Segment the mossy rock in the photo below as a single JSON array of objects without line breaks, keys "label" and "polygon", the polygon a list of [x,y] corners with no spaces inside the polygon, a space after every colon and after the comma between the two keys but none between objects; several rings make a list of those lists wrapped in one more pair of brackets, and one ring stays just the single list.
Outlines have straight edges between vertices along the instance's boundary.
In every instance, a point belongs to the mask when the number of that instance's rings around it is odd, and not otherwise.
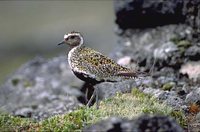
[{"label": "mossy rock", "polygon": [[154,114],[165,115],[170,116],[176,119],[181,126],[185,126],[186,122],[185,116],[182,111],[175,111],[170,107],[162,103],[152,96],[141,93],[140,91],[134,88],[132,93],[128,93],[124,94],[119,93],[115,96],[111,98],[105,100],[101,102],[98,111],[95,106],[90,108],[84,107],[78,109],[70,113],[63,115],[58,115],[51,117],[39,122],[35,122],[30,120],[24,119],[18,117],[14,117],[9,115],[0,118],[0,130],[4,130],[6,127],[6,130],[10,130],[39,131],[81,131],[85,126],[93,124],[100,120],[105,119],[109,117],[114,116],[122,117],[131,119],[143,114]]},{"label": "mossy rock", "polygon": [[192,44],[189,40],[178,38],[180,37],[173,37],[175,38],[171,38],[170,41],[174,42],[174,44],[176,44],[179,49],[180,53],[183,54],[187,48],[189,48]]},{"label": "mossy rock", "polygon": [[178,47],[182,47],[187,48],[191,46],[191,42],[190,42],[187,40],[180,40],[177,44]]},{"label": "mossy rock", "polygon": [[172,82],[168,82],[170,83],[165,83],[162,87],[163,90],[165,91],[169,91],[176,85]]},{"label": "mossy rock", "polygon": [[13,86],[17,86],[19,84],[20,80],[19,78],[15,78],[11,80]]}]

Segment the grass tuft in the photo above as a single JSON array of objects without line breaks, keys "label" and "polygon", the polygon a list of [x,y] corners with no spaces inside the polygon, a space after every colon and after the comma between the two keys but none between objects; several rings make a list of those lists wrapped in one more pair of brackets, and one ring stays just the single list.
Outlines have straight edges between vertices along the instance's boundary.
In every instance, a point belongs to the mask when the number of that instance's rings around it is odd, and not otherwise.
[{"label": "grass tuft", "polygon": [[34,123],[34,121],[29,119],[17,117],[15,117],[11,115],[1,113],[0,116],[0,131],[12,131],[21,130],[30,125],[33,123]]}]

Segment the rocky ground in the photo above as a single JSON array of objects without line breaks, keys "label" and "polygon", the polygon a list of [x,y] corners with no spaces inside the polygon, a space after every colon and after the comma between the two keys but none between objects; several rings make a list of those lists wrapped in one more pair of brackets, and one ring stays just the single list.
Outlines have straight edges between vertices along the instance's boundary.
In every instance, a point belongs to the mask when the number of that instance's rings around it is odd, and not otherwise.
[{"label": "rocky ground", "polygon": [[18,116],[25,117],[30,117],[39,120],[57,114],[61,114],[70,112],[82,104],[78,103],[77,97],[81,96],[81,92],[78,89],[83,83],[74,76],[72,75],[71,71],[66,63],[66,56],[62,57],[56,57],[50,60],[46,60],[42,58],[38,57],[25,64],[10,77],[6,82],[0,89],[0,102],[1,110],[11,113]]},{"label": "rocky ground", "polygon": [[[149,127],[150,130],[158,130],[160,120],[169,125],[165,128],[161,128],[164,130],[167,128],[173,131],[182,131],[182,129],[193,131],[199,131],[200,125],[200,52],[199,27],[199,9],[200,5],[198,1],[193,0],[189,1],[180,0],[164,2],[152,2],[145,0],[141,2],[134,0],[115,2],[116,22],[118,26],[115,31],[118,38],[118,44],[115,49],[111,52],[110,57],[122,65],[145,72],[148,72],[150,76],[137,78],[134,80],[129,80],[121,82],[113,83],[108,82],[102,83],[96,86],[99,90],[99,95],[101,100],[113,96],[118,92],[126,93],[131,92],[134,87],[146,94],[149,94],[170,107],[177,111],[183,111],[187,119],[187,127],[182,128],[177,125],[175,121],[165,117],[157,115],[153,116],[143,116],[131,121],[119,118],[111,118],[105,121],[100,122],[93,126],[89,126],[85,127],[85,131],[92,130],[90,131],[100,130],[105,127],[107,131],[116,130],[125,131],[134,126],[134,128],[141,127],[145,129]],[[0,89],[0,105],[2,110],[17,116],[33,118],[37,120],[41,120],[56,114],[64,114],[72,111],[82,105],[84,94],[85,85],[72,74],[67,64],[66,56],[61,56],[48,60],[37,58],[25,64],[10,77]],[[155,124],[157,128],[149,126],[141,126],[145,121]]]}]

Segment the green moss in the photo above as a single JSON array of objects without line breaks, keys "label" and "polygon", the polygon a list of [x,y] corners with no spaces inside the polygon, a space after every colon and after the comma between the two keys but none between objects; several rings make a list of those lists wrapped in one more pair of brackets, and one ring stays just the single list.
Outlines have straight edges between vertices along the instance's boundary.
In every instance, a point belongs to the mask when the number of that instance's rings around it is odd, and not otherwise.
[{"label": "green moss", "polygon": [[192,45],[190,41],[185,39],[182,39],[178,37],[173,37],[175,38],[171,38],[170,41],[174,42],[174,44],[176,44],[179,49],[180,53],[183,54],[187,48],[191,46]]},{"label": "green moss", "polygon": [[147,95],[134,88],[131,94],[130,93],[124,94],[119,94],[111,99],[107,99],[110,101],[105,101],[101,103],[100,109],[100,113],[103,114],[99,117],[105,117],[116,116],[125,117],[131,119],[145,113],[146,114],[157,114],[170,116],[174,117],[177,121],[177,122],[183,126],[186,124],[186,119],[183,112],[179,110],[177,115],[173,113],[177,113],[176,111],[174,111],[172,107],[167,106],[167,105],[162,103],[155,98],[149,95]]},{"label": "green moss", "polygon": [[81,130],[83,127],[92,123],[91,120],[93,120],[93,118],[97,118],[98,116],[98,110],[96,110],[93,108],[87,109],[89,108],[84,107],[80,109],[65,115],[58,115],[43,121],[39,123],[40,125],[39,129],[42,131],[68,131]]},{"label": "green moss", "polygon": [[176,36],[173,37],[169,40],[173,42],[176,44],[180,41],[181,41],[180,37]]},{"label": "green moss", "polygon": [[[32,84],[29,80],[25,79],[23,79],[22,82],[23,82],[23,86],[26,88],[28,88],[32,86]],[[17,86],[20,82],[21,80],[18,78],[13,78],[15,79],[11,79],[13,80],[11,81],[13,85],[13,86]]]},{"label": "green moss", "polygon": [[28,88],[32,86],[32,83],[28,80],[24,80],[23,84],[24,88]]},{"label": "green moss", "polygon": [[[133,89],[132,93],[123,94],[119,93],[115,96],[104,101],[100,102],[100,107],[97,111],[95,106],[90,108],[84,107],[78,109],[68,114],[54,116],[52,117],[36,123],[31,122],[25,124],[23,119],[17,118],[15,122],[17,121],[19,125],[18,125],[14,124],[12,128],[15,128],[15,130],[19,130],[19,127],[17,127],[21,125],[20,130],[38,131],[81,131],[82,128],[86,126],[107,118],[112,116],[116,116],[123,117],[131,119],[136,117],[142,114],[155,114],[166,115],[171,116],[175,118],[180,125],[184,126],[186,121],[184,115],[181,111],[175,111],[170,107],[160,102],[156,99],[155,98],[148,95],[142,93],[138,90],[137,89]],[[6,122],[4,120],[4,126],[9,123],[10,119],[12,123],[13,122],[13,118],[8,118]]]},{"label": "green moss", "polygon": [[30,124],[34,122],[32,121],[31,120],[18,117],[16,117],[6,114],[0,114],[0,131],[12,131],[21,130],[30,125],[32,125]]},{"label": "green moss", "polygon": [[174,117],[182,127],[186,127],[187,126],[187,122],[186,117],[183,113],[182,111],[173,110],[170,114],[170,116]]},{"label": "green moss", "polygon": [[180,40],[177,44],[178,47],[182,47],[187,48],[190,46],[191,46],[191,42],[190,42],[187,40]]},{"label": "green moss", "polygon": [[165,84],[162,86],[162,89],[166,91],[170,91],[174,86],[174,83],[170,82]]},{"label": "green moss", "polygon": [[12,82],[13,86],[17,86],[20,81],[21,80],[17,78],[13,78],[15,79],[12,79]]}]

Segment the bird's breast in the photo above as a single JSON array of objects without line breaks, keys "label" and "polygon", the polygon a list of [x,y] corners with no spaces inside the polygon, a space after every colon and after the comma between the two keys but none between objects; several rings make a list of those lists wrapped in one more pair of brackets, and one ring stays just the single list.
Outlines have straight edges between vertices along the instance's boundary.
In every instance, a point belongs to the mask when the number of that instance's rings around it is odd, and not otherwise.
[{"label": "bird's breast", "polygon": [[75,60],[73,59],[76,59],[76,55],[79,55],[75,53],[77,52],[76,51],[78,50],[78,47],[75,47],[71,49],[68,54],[68,62],[71,69],[74,70],[75,67],[74,66]]}]

